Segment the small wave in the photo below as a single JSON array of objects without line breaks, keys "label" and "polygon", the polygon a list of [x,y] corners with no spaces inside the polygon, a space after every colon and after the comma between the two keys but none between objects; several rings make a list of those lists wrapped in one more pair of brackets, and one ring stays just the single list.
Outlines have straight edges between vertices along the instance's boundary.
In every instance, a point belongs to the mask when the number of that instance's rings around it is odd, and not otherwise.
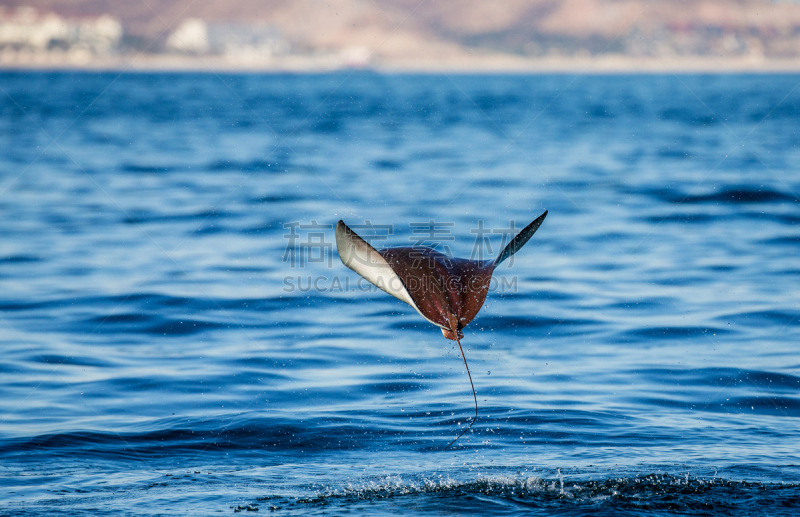
[{"label": "small wave", "polygon": [[221,323],[185,318],[180,319],[170,318],[165,318],[153,315],[143,314],[125,314],[113,315],[99,316],[85,320],[86,326],[81,325],[79,330],[83,331],[88,327],[94,326],[94,332],[105,334],[114,333],[140,333],[156,335],[180,336],[194,334],[209,330],[228,327]]},{"label": "small wave", "polygon": [[793,506],[800,500],[800,485],[742,481],[711,477],[707,478],[657,473],[623,477],[608,477],[595,480],[569,480],[559,471],[555,477],[481,476],[474,480],[458,480],[445,475],[425,477],[409,480],[399,476],[354,483],[341,487],[325,487],[307,495],[293,497],[270,495],[257,498],[252,507],[257,508],[259,504],[269,505],[272,510],[282,509],[300,511],[359,511],[362,507],[377,511],[383,501],[398,505],[403,498],[431,512],[454,510],[464,511],[464,501],[470,501],[470,513],[544,510],[627,510],[633,512],[728,512],[745,515],[755,512],[761,514],[767,504],[771,515],[791,515]]},{"label": "small wave", "polygon": [[427,385],[419,383],[402,382],[398,381],[391,381],[393,382],[377,383],[371,383],[362,385],[361,388],[369,392],[376,393],[397,393],[419,391],[427,388]]},{"label": "small wave", "polygon": [[291,194],[285,194],[283,195],[267,195],[260,197],[251,199],[253,203],[266,203],[270,204],[287,203],[291,203],[301,201],[307,198]]},{"label": "small wave", "polygon": [[399,170],[403,168],[403,162],[397,161],[384,159],[382,160],[377,160],[372,163],[373,167],[380,169],[387,170]]},{"label": "small wave", "polygon": [[700,115],[691,109],[670,107],[660,111],[660,118],[664,120],[681,122],[697,126],[710,126],[720,124],[720,120],[715,116],[708,114],[704,114]]},{"label": "small wave", "polygon": [[714,217],[708,214],[671,214],[663,217],[655,216],[644,219],[649,223],[653,223],[658,224],[663,223],[696,224],[704,224],[708,223],[714,219]]},{"label": "small wave", "polygon": [[597,322],[589,320],[561,319],[531,316],[526,317],[504,316],[498,317],[492,316],[482,317],[476,322],[479,326],[494,329],[513,329],[517,328],[534,329],[550,328],[558,326],[563,326],[574,327],[586,325],[590,325]]},{"label": "small wave", "polygon": [[800,198],[793,195],[770,189],[742,187],[734,187],[723,189],[714,193],[698,195],[686,194],[670,189],[657,189],[649,192],[655,197],[667,202],[682,204],[696,204],[713,202],[731,204],[746,204],[788,202],[800,202]]},{"label": "small wave", "polygon": [[143,174],[148,174],[167,173],[176,171],[179,168],[167,166],[159,166],[131,163],[121,165],[121,170],[125,172]]},{"label": "small wave", "polygon": [[208,171],[217,172],[237,171],[250,172],[260,172],[281,173],[292,167],[291,162],[277,162],[273,160],[261,159],[254,159],[249,161],[229,160],[220,160],[209,163],[206,167]]},{"label": "small wave", "polygon": [[112,364],[111,362],[94,358],[82,356],[65,356],[53,354],[47,354],[41,355],[37,354],[29,360],[46,364],[55,365],[87,366],[96,367],[106,367]]},{"label": "small wave", "polygon": [[626,334],[641,338],[681,339],[703,336],[709,336],[726,334],[731,331],[720,328],[697,327],[658,327],[654,328],[644,328],[633,330]]},{"label": "small wave", "polygon": [[762,241],[765,244],[791,245],[800,245],[800,236],[787,236],[779,237]]},{"label": "small wave", "polygon": [[11,256],[1,257],[0,259],[0,263],[12,264],[21,263],[29,263],[38,262],[42,260],[39,256],[23,255],[9,255]]},{"label": "small wave", "polygon": [[[274,453],[305,451],[357,450],[374,445],[374,441],[384,439],[388,436],[402,438],[409,425],[402,418],[402,429],[377,429],[365,428],[364,421],[354,421],[333,417],[314,420],[316,425],[310,426],[302,420],[264,419],[243,421],[234,416],[233,421],[223,422],[219,420],[195,421],[189,423],[183,418],[179,423],[177,416],[155,423],[169,428],[123,433],[92,431],[76,431],[46,434],[37,436],[0,439],[0,457],[8,458],[21,455],[46,457],[66,450],[87,457],[143,458],[167,455],[179,456],[192,451],[201,451],[228,453],[239,451],[264,450]],[[160,388],[169,383],[167,378],[149,379],[120,379],[111,384],[118,390],[152,390]]]},{"label": "small wave", "polygon": [[128,212],[122,220],[123,224],[130,224],[135,225],[157,223],[169,223],[189,221],[204,221],[208,219],[217,219],[226,217],[225,213],[219,211],[213,210],[203,210],[192,213],[190,212],[179,214],[163,214],[152,211],[147,211],[141,210]]},{"label": "small wave", "polygon": [[728,386],[751,385],[761,388],[786,389],[795,390],[800,388],[800,377],[798,376],[774,372],[755,370],[741,370],[730,368],[710,368],[677,370],[669,369],[658,369],[651,368],[640,370],[642,374],[655,381],[673,385],[677,383],[684,386],[713,386],[717,387]]},{"label": "small wave", "polygon": [[793,314],[783,311],[753,311],[727,315],[716,318],[716,321],[732,323],[739,325],[751,327],[761,327],[764,325],[793,325],[800,326],[800,318],[797,314]]}]

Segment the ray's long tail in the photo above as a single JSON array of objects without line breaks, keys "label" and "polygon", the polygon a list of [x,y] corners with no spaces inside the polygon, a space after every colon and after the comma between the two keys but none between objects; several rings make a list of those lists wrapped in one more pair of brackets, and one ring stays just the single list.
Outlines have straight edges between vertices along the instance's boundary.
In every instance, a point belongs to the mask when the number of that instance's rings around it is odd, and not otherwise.
[{"label": "ray's long tail", "polygon": [[445,447],[445,451],[457,441],[464,434],[469,430],[470,430],[476,421],[478,416],[478,407],[476,394],[473,381],[471,375],[462,346],[458,337],[457,331],[455,331],[456,339],[467,371],[471,386],[475,405],[475,415],[472,421],[467,428],[466,428],[452,441]]}]

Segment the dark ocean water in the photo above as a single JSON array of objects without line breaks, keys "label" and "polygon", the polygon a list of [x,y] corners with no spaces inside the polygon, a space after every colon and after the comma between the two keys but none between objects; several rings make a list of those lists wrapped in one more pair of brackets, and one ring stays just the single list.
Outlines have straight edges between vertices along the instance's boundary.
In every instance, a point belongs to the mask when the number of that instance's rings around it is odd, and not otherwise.
[{"label": "dark ocean water", "polygon": [[[0,85],[0,515],[196,515],[253,511],[278,515],[421,514],[795,515],[800,504],[800,75],[598,76],[296,75],[4,73]],[[464,344],[480,403],[479,421],[448,451],[441,450],[470,420],[474,403],[457,348],[409,307],[383,293],[362,289],[336,256],[332,226],[340,218],[353,225],[374,224],[377,245],[411,245],[432,220],[440,233],[425,236],[457,256],[497,253],[505,229],[524,226],[547,208],[551,215],[509,268],[502,266],[482,312],[465,330]],[[479,228],[498,230],[481,246]]]}]

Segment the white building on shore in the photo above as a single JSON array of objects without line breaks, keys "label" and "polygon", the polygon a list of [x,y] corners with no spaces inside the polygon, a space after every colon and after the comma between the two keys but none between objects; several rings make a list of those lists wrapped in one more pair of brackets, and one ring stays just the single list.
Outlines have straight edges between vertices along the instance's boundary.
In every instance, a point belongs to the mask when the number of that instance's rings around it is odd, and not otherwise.
[{"label": "white building on shore", "polygon": [[62,58],[72,62],[86,61],[98,56],[108,56],[117,52],[123,35],[123,27],[119,20],[109,15],[80,18],[65,18],[53,13],[43,13],[29,7],[21,7],[14,10],[0,7],[0,62],[24,64],[50,61]]},{"label": "white building on shore", "polygon": [[222,56],[233,61],[251,61],[256,62],[270,59],[275,56],[284,55],[290,52],[290,45],[277,29],[269,25],[249,25],[233,23],[207,22],[201,19],[191,18],[182,21],[166,40],[166,49],[171,52],[202,55],[207,54]]}]

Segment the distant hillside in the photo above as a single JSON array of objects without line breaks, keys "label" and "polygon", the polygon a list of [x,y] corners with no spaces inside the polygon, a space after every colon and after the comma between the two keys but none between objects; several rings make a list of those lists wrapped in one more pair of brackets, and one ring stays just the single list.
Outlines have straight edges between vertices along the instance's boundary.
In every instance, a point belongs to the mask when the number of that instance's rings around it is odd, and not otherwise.
[{"label": "distant hillside", "polygon": [[212,22],[233,22],[244,25],[267,24],[274,27],[297,49],[304,51],[337,50],[355,47],[377,50],[376,56],[389,59],[398,57],[462,55],[477,52],[500,52],[523,56],[592,55],[601,52],[638,56],[743,56],[800,57],[800,4],[762,0],[527,0],[489,2],[482,0],[214,0],[157,0],[120,2],[115,0],[4,0],[4,5],[10,7],[24,5],[70,17],[109,14],[121,20],[125,33],[123,43],[133,49],[162,50],[169,35],[184,19],[197,18]]}]

